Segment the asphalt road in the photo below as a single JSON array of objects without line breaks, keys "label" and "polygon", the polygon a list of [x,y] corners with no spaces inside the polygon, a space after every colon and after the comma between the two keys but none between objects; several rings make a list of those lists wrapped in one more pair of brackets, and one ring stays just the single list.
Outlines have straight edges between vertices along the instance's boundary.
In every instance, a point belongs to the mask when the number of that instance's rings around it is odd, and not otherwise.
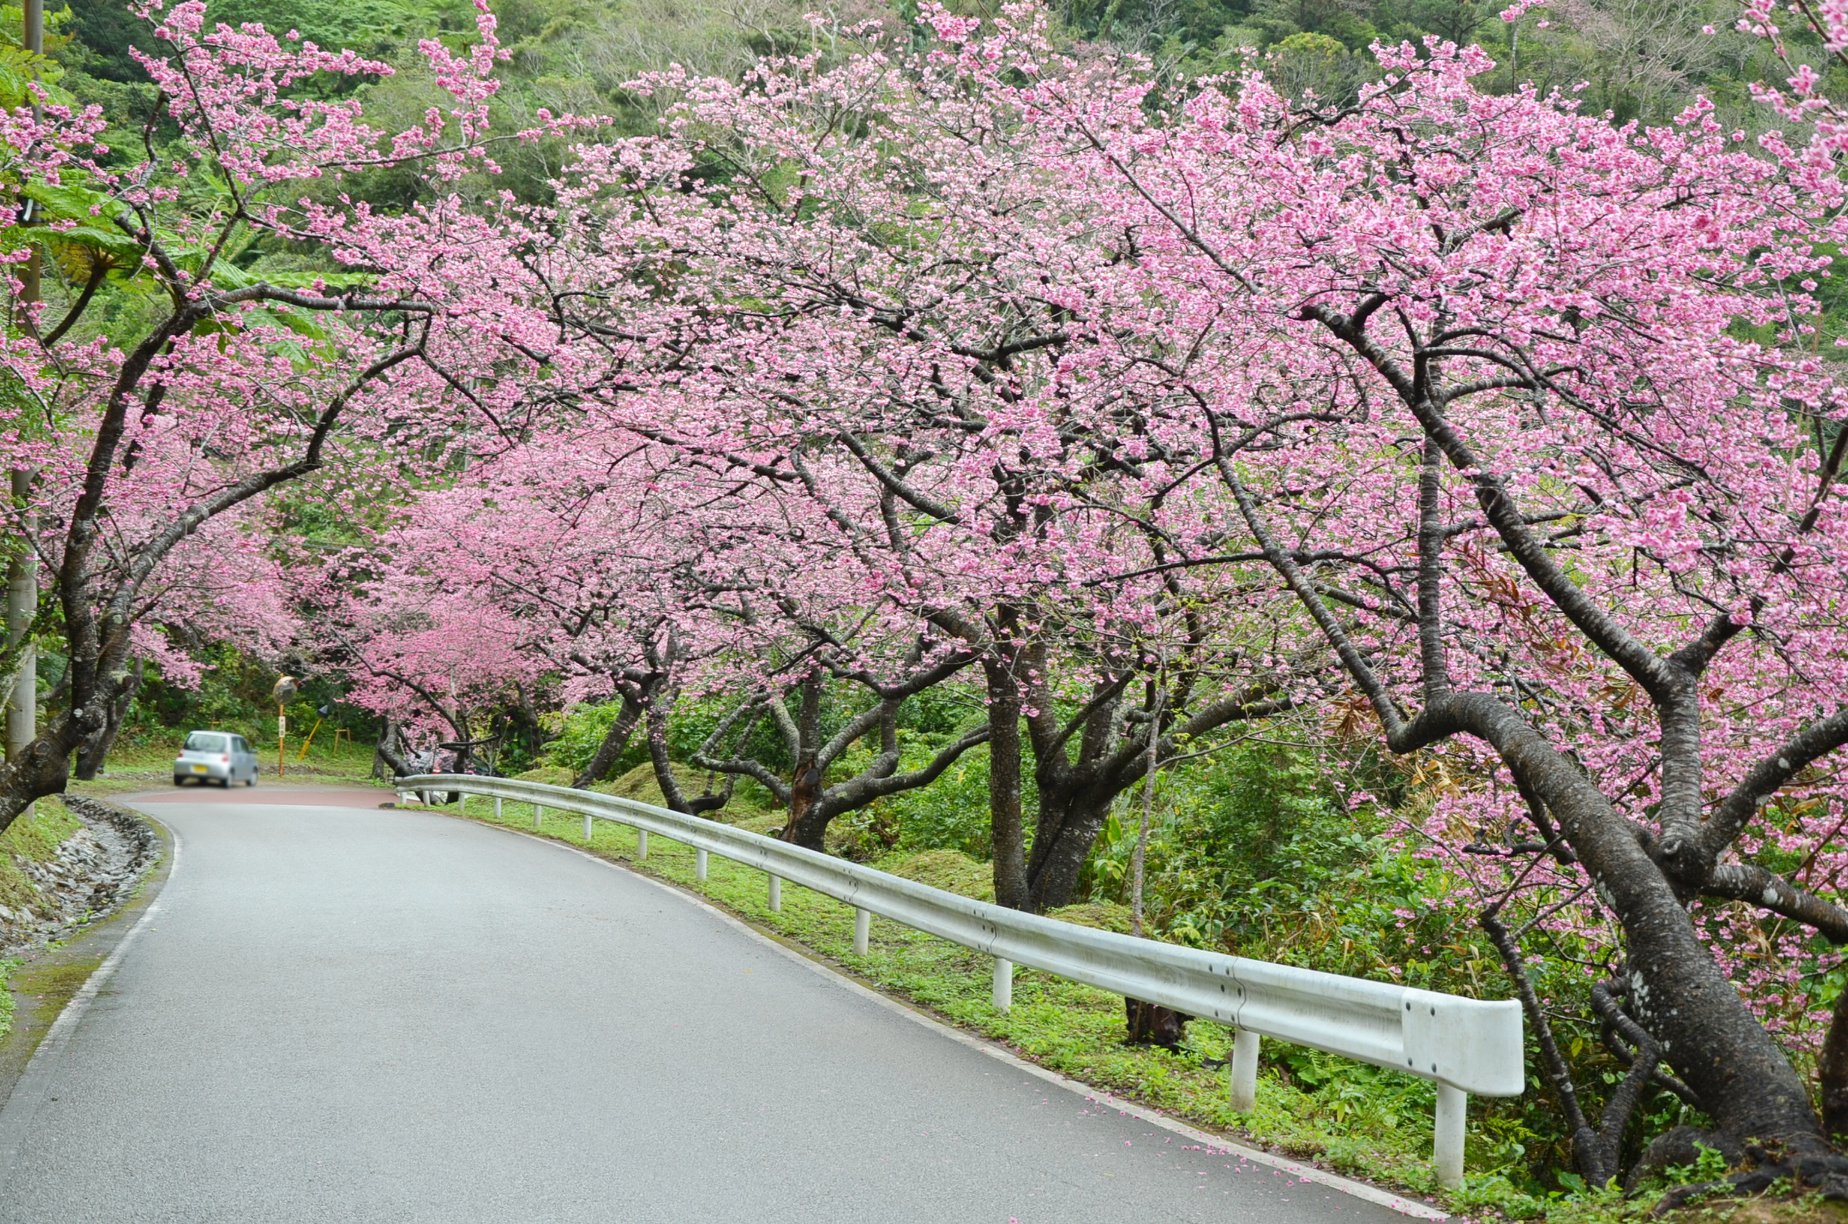
[{"label": "asphalt road", "polygon": [[810,1222],[1393,1221],[1404,1216],[1250,1159],[1209,1149],[1025,1072],[874,1000],[676,894],[565,849],[431,813],[323,806],[260,787],[255,792],[176,793],[146,807],[177,834],[181,852],[169,882],[95,999],[47,1046],[0,1114],[0,1220],[9,1223],[387,1221]]}]

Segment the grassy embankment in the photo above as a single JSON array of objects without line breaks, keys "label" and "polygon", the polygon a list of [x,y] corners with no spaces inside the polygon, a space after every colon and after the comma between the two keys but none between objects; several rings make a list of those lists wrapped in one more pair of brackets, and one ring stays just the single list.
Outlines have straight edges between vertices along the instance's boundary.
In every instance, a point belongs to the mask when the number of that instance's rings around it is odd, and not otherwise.
[{"label": "grassy embankment", "polygon": [[[81,827],[80,823],[62,804],[55,801],[41,801],[32,811],[22,815],[0,835],[0,905],[12,910],[36,909],[40,903],[37,888],[21,865],[28,861],[42,862],[52,858],[61,844]],[[0,1041],[4,1041],[11,1027],[14,1008],[8,982],[18,961],[0,956]]]}]

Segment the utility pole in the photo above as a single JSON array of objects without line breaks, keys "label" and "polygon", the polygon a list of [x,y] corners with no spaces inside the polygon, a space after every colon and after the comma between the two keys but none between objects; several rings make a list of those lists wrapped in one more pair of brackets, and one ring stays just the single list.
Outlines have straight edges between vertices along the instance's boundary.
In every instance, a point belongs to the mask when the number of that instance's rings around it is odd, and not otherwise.
[{"label": "utility pole", "polygon": [[[6,617],[7,642],[11,646],[25,641],[38,609],[38,572],[30,509],[35,473],[22,467],[10,473],[10,494],[21,523],[16,552],[8,566]],[[36,692],[37,686],[36,648],[26,642],[7,709],[6,756],[13,760],[36,738],[37,724]],[[19,269],[21,325],[29,324],[31,311],[40,298],[40,254],[34,246],[26,263]],[[29,55],[42,56],[44,48],[44,0],[24,0],[24,45]]]}]

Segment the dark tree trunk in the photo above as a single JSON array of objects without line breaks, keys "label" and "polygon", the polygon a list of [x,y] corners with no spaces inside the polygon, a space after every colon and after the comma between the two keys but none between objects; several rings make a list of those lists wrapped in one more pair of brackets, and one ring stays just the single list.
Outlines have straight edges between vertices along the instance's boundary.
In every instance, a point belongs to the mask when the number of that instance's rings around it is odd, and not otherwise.
[{"label": "dark tree trunk", "polygon": [[1835,1003],[1830,1025],[1819,1060],[1818,1075],[1823,1127],[1825,1134],[1836,1140],[1848,1140],[1848,990],[1844,990]]},{"label": "dark tree trunk", "polygon": [[390,777],[401,777],[414,772],[400,749],[398,724],[394,719],[384,718],[382,724],[381,732],[375,744],[375,775],[381,763],[389,772]]},{"label": "dark tree trunk", "polygon": [[818,851],[823,850],[825,831],[835,812],[821,802],[823,791],[823,774],[812,755],[806,755],[798,763],[792,776],[788,807],[789,819],[781,835],[783,840]]},{"label": "dark tree trunk", "polygon": [[572,783],[573,787],[583,789],[607,778],[613,767],[626,750],[643,713],[643,704],[638,698],[626,692],[621,696],[621,709],[590,761]]},{"label": "dark tree trunk", "polygon": [[1040,713],[1028,723],[1033,746],[1038,808],[1031,851],[1026,866],[1031,908],[1038,913],[1073,901],[1083,865],[1106,821],[1111,804],[1146,769],[1146,753],[1126,733],[1120,713],[1127,678],[1099,679],[1087,704],[1073,722],[1063,724],[1048,715],[1055,701],[1050,691],[1035,692],[1033,703]]},{"label": "dark tree trunk", "polygon": [[667,807],[671,810],[684,814],[691,814],[691,810],[679,785],[667,747],[665,722],[651,710],[646,715],[646,738],[655,780]]},{"label": "dark tree trunk", "polygon": [[[1668,877],[1647,852],[1633,829],[1572,763],[1500,701],[1482,694],[1461,694],[1433,707],[1421,718],[1417,738],[1429,743],[1460,730],[1489,742],[1521,782],[1544,803],[1625,931],[1628,995],[1636,1019],[1660,1042],[1663,1057],[1697,1096],[1724,1140],[1742,1148],[1755,1142],[1798,1155],[1814,1155],[1827,1148],[1820,1121],[1807,1090],[1787,1058],[1717,964]],[[1411,746],[1404,738],[1395,751]]]},{"label": "dark tree trunk", "polygon": [[1048,789],[1049,780],[1043,771],[1040,781],[1039,820],[1027,870],[1032,910],[1038,912],[1072,903],[1085,862],[1106,821],[1117,790],[1085,784],[1077,779],[1056,782]]},{"label": "dark tree trunk", "polygon": [[145,676],[144,662],[137,657],[133,668],[116,697],[108,704],[104,726],[79,749],[74,772],[77,779],[86,781],[94,779],[102,769],[123,725],[134,698],[143,684]]},{"label": "dark tree trunk", "polygon": [[1021,702],[1016,678],[1004,663],[985,662],[988,705],[990,769],[989,790],[995,895],[999,904],[1022,911],[1032,908],[1025,854],[1025,833],[1021,794],[1022,774]]},{"label": "dark tree trunk", "polygon": [[725,807],[732,795],[735,778],[728,776],[722,788],[715,792],[708,787],[701,795],[689,799],[680,786],[667,748],[665,719],[652,703],[645,711],[646,739],[655,778],[666,807],[680,814],[702,816]]},{"label": "dark tree trunk", "polygon": [[1190,1017],[1163,1006],[1132,998],[1126,998],[1127,1044],[1154,1045],[1169,1049],[1177,1049],[1183,1040],[1185,1023]]},{"label": "dark tree trunk", "polygon": [[70,756],[84,739],[83,726],[68,713],[57,716],[42,726],[38,737],[0,769],[0,832],[4,832],[35,800],[64,792],[68,781]]}]

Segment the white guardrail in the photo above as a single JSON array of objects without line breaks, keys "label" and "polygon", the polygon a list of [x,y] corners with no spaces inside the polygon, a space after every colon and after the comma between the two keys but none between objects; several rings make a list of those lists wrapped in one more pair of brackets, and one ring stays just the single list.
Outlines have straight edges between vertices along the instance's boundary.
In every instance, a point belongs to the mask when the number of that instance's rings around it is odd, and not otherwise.
[{"label": "white guardrail", "polygon": [[1232,1027],[1236,1032],[1230,1072],[1230,1103],[1242,1112],[1254,1104],[1259,1039],[1270,1036],[1436,1082],[1435,1163],[1440,1182],[1451,1186],[1461,1181],[1467,1095],[1518,1096],[1524,1088],[1523,1016],[1517,1001],[1484,1001],[1221,954],[1088,928],[975,900],[731,826],[612,796],[543,784],[469,775],[402,776],[394,782],[400,796],[436,791],[494,799],[534,804],[535,827],[546,808],[583,815],[586,842],[597,818],[638,830],[637,858],[645,858],[650,832],[695,848],[697,878],[705,879],[709,852],[767,872],[770,909],[779,909],[782,880],[793,881],[856,908],[855,949],[866,952],[870,914],[884,917],[994,957],[994,1004],[1003,1011],[1011,1005],[1013,966],[1026,966]]}]

